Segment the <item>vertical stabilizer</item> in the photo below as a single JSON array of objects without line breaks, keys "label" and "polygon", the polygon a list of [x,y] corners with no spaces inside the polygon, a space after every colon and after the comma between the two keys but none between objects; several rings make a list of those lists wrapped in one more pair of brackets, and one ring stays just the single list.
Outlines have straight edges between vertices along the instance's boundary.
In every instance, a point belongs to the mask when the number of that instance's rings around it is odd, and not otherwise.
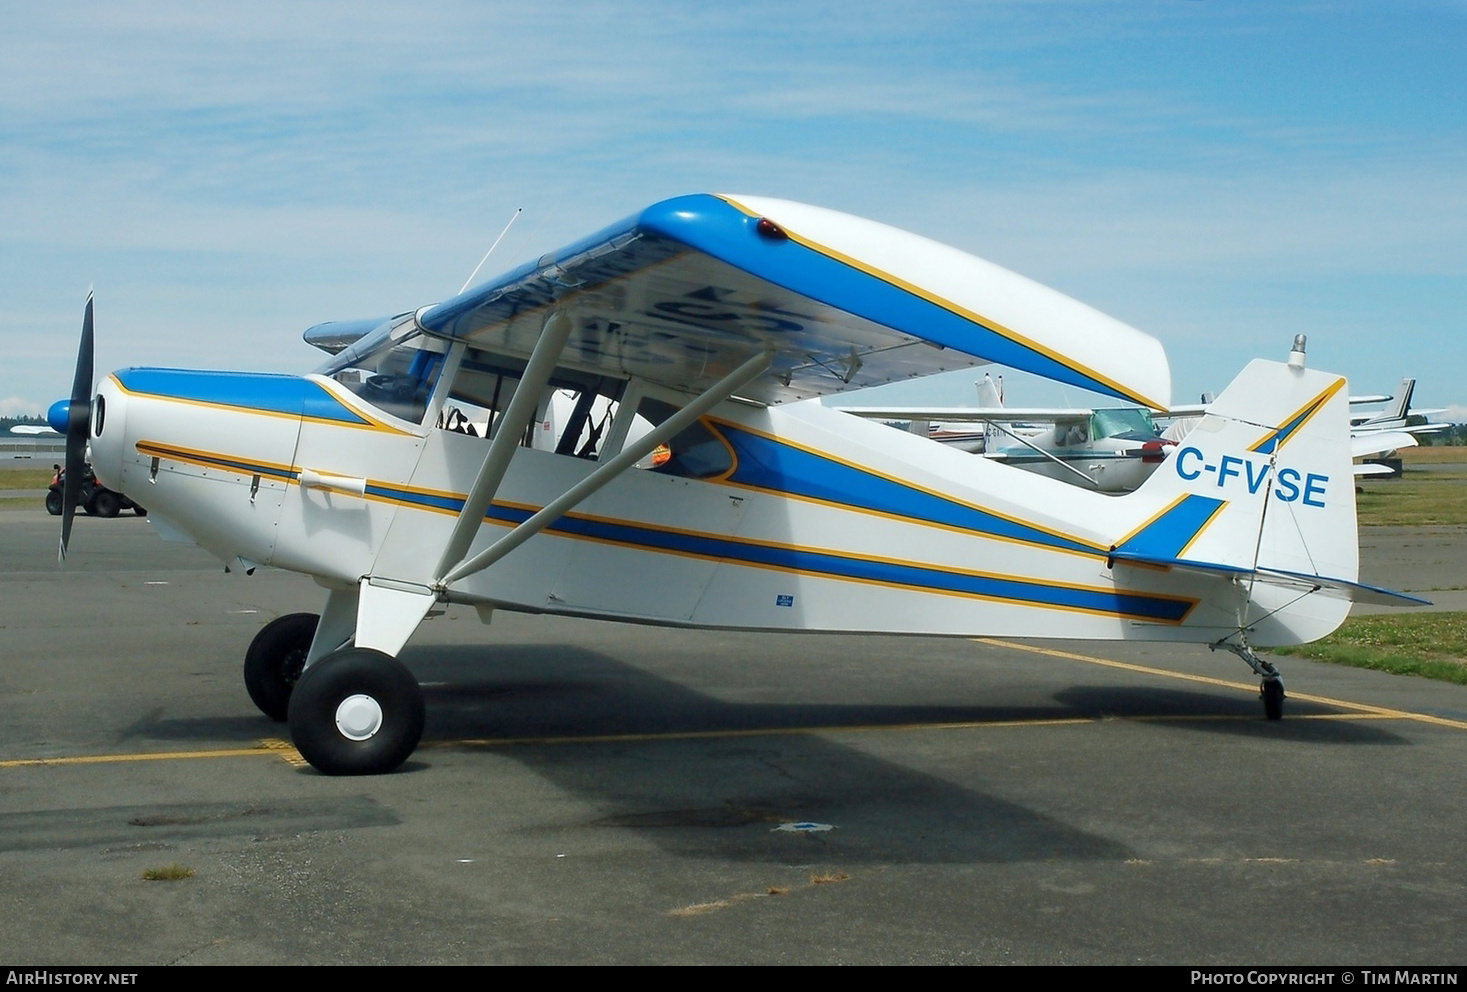
[{"label": "vertical stabilizer", "polygon": [[1346,381],[1339,376],[1257,359],[1217,398],[1194,430],[1180,443],[1140,492],[1171,496],[1164,511],[1117,547],[1169,552],[1168,557],[1247,570],[1268,569],[1354,581],[1358,574],[1358,551]]}]

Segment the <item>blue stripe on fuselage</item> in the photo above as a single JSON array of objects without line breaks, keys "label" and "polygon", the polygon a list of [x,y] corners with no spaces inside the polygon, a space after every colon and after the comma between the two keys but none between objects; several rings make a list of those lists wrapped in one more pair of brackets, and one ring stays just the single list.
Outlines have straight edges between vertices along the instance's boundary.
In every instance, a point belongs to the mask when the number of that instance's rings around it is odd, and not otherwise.
[{"label": "blue stripe on fuselage", "polygon": [[319,383],[302,377],[277,374],[152,368],[129,368],[113,373],[126,392],[200,403],[204,403],[260,412],[298,416],[360,426],[369,426],[371,422],[346,406]]},{"label": "blue stripe on fuselage", "polygon": [[782,495],[793,495],[865,511],[874,511],[923,523],[931,523],[1026,544],[1104,557],[1103,548],[1034,527],[739,428],[720,421],[715,426],[736,452],[736,468],[726,481]]},{"label": "blue stripe on fuselage", "polygon": [[[1033,606],[1076,610],[1167,623],[1180,623],[1195,603],[1188,599],[1160,595],[1058,585],[1036,580],[968,572],[955,572],[939,567],[888,561],[844,554],[682,532],[598,518],[568,515],[546,529],[553,533],[612,544],[835,579],[889,585],[906,589],[1019,603]],[[485,518],[512,526],[529,518],[534,510],[494,505]]]},{"label": "blue stripe on fuselage", "polygon": [[[549,526],[546,531],[560,536],[606,543],[621,547],[690,556],[711,561],[812,575],[835,580],[881,584],[911,590],[980,598],[1047,608],[1075,610],[1164,623],[1182,622],[1195,601],[1165,595],[1053,584],[1037,579],[950,570],[940,566],[864,557],[860,555],[673,530],[653,525],[569,513]],[[176,450],[149,442],[139,442],[141,453],[220,467],[246,475],[256,474],[295,483],[299,471],[217,453]],[[369,481],[365,490],[366,498],[448,513],[461,512],[465,500],[462,496]],[[511,528],[529,519],[539,508],[494,504],[486,511],[485,520]]]}]

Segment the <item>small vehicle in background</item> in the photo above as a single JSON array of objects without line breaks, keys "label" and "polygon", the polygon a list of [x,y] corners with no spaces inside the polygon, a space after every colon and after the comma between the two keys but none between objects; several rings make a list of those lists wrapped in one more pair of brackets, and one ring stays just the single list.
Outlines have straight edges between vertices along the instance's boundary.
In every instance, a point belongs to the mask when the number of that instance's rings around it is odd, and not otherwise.
[{"label": "small vehicle in background", "polygon": [[[109,518],[118,516],[122,510],[130,509],[138,516],[146,516],[147,510],[121,493],[109,489],[98,482],[89,463],[85,468],[79,504],[86,514]],[[61,515],[63,506],[63,486],[65,471],[58,468],[48,489],[45,501],[46,511],[52,515]]]}]

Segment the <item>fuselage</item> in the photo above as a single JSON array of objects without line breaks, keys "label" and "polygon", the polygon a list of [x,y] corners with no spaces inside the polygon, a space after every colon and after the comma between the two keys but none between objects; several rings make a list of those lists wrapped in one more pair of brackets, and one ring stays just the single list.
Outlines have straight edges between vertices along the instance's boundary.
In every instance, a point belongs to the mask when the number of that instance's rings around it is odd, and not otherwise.
[{"label": "fuselage", "polygon": [[[1238,626],[1238,597],[1219,594],[1219,580],[1156,569],[1112,567],[1108,552],[1177,501],[1169,488],[1114,498],[997,464],[809,402],[771,407],[727,401],[701,420],[699,440],[667,470],[630,469],[489,569],[451,583],[444,598],[498,607],[670,624],[761,629],[1213,641]],[[162,528],[175,528],[222,559],[301,571],[336,589],[368,578],[432,586],[440,554],[485,455],[486,439],[398,419],[328,378],[128,368],[109,376],[98,393],[105,413],[91,443],[98,477],[148,506]],[[593,459],[519,447],[469,553],[488,545],[597,468]],[[1339,623],[1339,606],[1314,598],[1256,621],[1257,643],[1304,641]],[[1254,593],[1254,611],[1268,612],[1267,590]]]}]

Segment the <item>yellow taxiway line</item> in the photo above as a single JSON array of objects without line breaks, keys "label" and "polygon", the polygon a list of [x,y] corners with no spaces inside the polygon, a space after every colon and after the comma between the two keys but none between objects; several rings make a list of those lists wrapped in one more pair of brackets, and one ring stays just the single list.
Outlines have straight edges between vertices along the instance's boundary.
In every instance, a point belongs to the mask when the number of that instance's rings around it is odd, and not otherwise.
[{"label": "yellow taxiway line", "polygon": [[87,755],[0,760],[0,769],[36,766],[58,766],[170,760],[185,760],[207,758],[273,756],[283,757],[289,760],[291,755],[300,760],[298,753],[289,742],[271,739],[262,741],[254,747],[191,751],[154,752],[101,755]]},{"label": "yellow taxiway line", "polygon": [[[1207,684],[1220,687],[1256,692],[1256,685],[1173,671],[991,638],[976,638],[975,642],[1003,648],[1093,664],[1133,672]],[[1309,717],[1290,717],[1290,719],[1355,718],[1366,716],[1378,718],[1411,720],[1435,725],[1467,730],[1467,722],[1391,708],[1290,691],[1287,698],[1333,706],[1353,711],[1348,714],[1321,715]],[[1155,719],[1180,719],[1174,717]]]}]

